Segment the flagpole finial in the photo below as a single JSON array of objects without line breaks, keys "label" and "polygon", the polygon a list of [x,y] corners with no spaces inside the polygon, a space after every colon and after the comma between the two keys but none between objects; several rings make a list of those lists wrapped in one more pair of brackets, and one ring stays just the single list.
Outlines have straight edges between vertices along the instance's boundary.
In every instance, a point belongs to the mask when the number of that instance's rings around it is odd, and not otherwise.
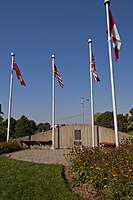
[{"label": "flagpole finial", "polygon": [[13,53],[12,51],[11,56],[13,56],[14,58],[15,54],[14,51]]},{"label": "flagpole finial", "polygon": [[92,40],[90,39],[88,39],[88,43],[92,43]]},{"label": "flagpole finial", "polygon": [[55,58],[55,55],[52,55],[52,58]]},{"label": "flagpole finial", "polygon": [[109,4],[110,4],[110,0],[104,0],[104,4],[108,3]]}]

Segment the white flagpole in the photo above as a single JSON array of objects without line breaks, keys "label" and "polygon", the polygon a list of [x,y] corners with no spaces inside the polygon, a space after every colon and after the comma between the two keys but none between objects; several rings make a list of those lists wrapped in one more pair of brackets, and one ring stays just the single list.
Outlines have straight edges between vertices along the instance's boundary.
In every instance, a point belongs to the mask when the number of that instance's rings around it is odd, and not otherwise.
[{"label": "white flagpole", "polygon": [[118,132],[117,115],[116,102],[115,90],[114,75],[113,66],[112,57],[111,42],[110,26],[109,13],[109,8],[110,0],[104,0],[104,2],[106,9],[107,20],[108,36],[108,47],[109,55],[110,71],[111,83],[112,97],[113,111],[114,117],[114,121],[115,135],[116,147],[120,146],[119,145]]},{"label": "white flagpole", "polygon": [[92,69],[91,65],[92,61],[92,41],[90,38],[88,41],[90,56],[90,86],[91,100],[91,114],[92,128],[92,146],[94,149],[95,145],[95,137],[94,122],[94,104],[93,89],[93,85],[92,76],[92,72],[91,67]]},{"label": "white flagpole", "polygon": [[8,120],[7,135],[7,143],[9,141],[9,137],[10,125],[11,111],[12,103],[12,93],[13,79],[13,62],[15,54],[12,52],[11,55],[12,56],[11,69],[10,84],[10,88],[9,101],[8,116]]},{"label": "white flagpole", "polygon": [[51,149],[55,149],[55,131],[54,133],[55,129],[55,105],[54,107],[55,101],[55,92],[54,79],[55,79],[54,76],[54,61],[55,57],[56,56],[52,55],[52,145]]}]

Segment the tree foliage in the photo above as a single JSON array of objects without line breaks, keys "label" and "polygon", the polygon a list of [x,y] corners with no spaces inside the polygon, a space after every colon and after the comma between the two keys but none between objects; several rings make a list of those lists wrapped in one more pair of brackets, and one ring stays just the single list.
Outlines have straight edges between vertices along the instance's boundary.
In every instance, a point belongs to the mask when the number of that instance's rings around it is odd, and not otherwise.
[{"label": "tree foliage", "polygon": [[35,123],[35,122],[31,120],[31,121],[25,116],[24,115],[18,120],[17,121],[16,128],[15,129],[17,138],[19,136],[20,137],[28,135],[32,135],[34,133]]},{"label": "tree foliage", "polygon": [[2,115],[4,114],[2,111],[2,107],[0,103],[0,141],[2,141],[6,139],[6,130],[4,126],[3,125],[3,119]]},{"label": "tree foliage", "polygon": [[32,134],[36,132],[37,129],[36,124],[34,120],[30,120],[30,130]]},{"label": "tree foliage", "polygon": [[122,132],[127,132],[127,130],[128,122],[127,117],[122,114],[118,114],[120,115],[117,115],[118,125],[118,130]]},{"label": "tree foliage", "polygon": [[110,128],[114,129],[113,116],[113,112],[107,111],[103,113],[98,117],[97,118],[95,124],[101,126],[108,128]]},{"label": "tree foliage", "polygon": [[[10,122],[10,138],[14,138],[15,136],[15,129],[17,122],[14,118],[11,117]],[[8,122],[7,118],[3,123],[3,127],[7,130]]]},{"label": "tree foliage", "polygon": [[[118,114],[117,117],[118,126],[118,130],[122,132],[129,132],[133,131],[133,108],[128,112],[131,114]],[[113,112],[107,111],[105,112],[100,114],[98,113],[94,114],[96,115],[95,120],[94,120],[96,125],[101,126],[108,128],[114,129],[114,123]]]},{"label": "tree foliage", "polygon": [[133,108],[131,108],[129,112],[131,115],[132,117],[133,115]]},{"label": "tree foliage", "polygon": [[[48,122],[44,123],[39,123],[37,126],[36,123],[34,120],[29,120],[26,116],[22,115],[20,118],[20,119],[17,120],[11,117],[10,122],[10,128],[9,132],[10,134],[10,138],[14,138],[21,137],[34,134],[37,132],[40,132],[50,130],[50,124]],[[9,119],[4,120],[2,116],[4,113],[2,111],[2,107],[0,103],[0,141],[6,141],[7,132],[8,120]]]},{"label": "tree foliage", "polygon": [[37,132],[44,132],[48,130],[50,130],[50,125],[47,121],[47,123],[39,123],[37,126]]},{"label": "tree foliage", "polygon": [[102,113],[98,112],[94,114],[94,122],[95,124],[98,118]]},{"label": "tree foliage", "polygon": [[[11,117],[10,122],[10,138],[14,138],[21,137],[34,134],[37,132],[44,132],[48,130],[50,130],[50,125],[48,122],[44,123],[39,123],[37,126],[36,123],[34,120],[29,120],[26,116],[22,115],[20,119],[17,120]],[[122,132],[128,132],[129,134],[133,134],[133,108],[131,108],[129,112],[129,114],[119,114],[117,115],[118,125],[118,130]],[[114,125],[113,112],[107,111],[103,113],[97,113],[94,115],[94,119],[95,125],[102,126],[108,128],[114,129]],[[0,141],[4,141],[6,140],[7,130],[8,121],[6,118],[5,122],[2,116],[4,114],[2,111],[2,107],[0,103]]]}]

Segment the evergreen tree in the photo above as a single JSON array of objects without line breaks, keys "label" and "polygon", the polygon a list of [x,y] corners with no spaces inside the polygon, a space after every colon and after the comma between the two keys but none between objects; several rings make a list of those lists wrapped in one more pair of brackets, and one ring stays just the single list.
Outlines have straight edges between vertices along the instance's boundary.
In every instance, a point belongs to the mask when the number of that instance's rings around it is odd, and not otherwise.
[{"label": "evergreen tree", "polygon": [[16,128],[15,129],[17,138],[18,137],[22,137],[28,135],[30,135],[34,133],[31,127],[31,122],[32,121],[28,120],[28,118],[23,115],[19,120],[17,120]]},{"label": "evergreen tree", "polygon": [[39,123],[37,126],[37,132],[44,132],[48,130],[50,130],[50,125],[47,121],[47,123]]},{"label": "evergreen tree", "polygon": [[4,114],[2,111],[2,107],[0,103],[0,141],[5,141],[6,139],[6,132],[7,128],[6,130],[5,127],[3,125],[3,119],[2,115]]},{"label": "evergreen tree", "polygon": [[114,112],[107,111],[103,113],[98,117],[97,118],[95,122],[96,125],[102,126],[107,128],[111,128],[114,129],[113,113]]}]

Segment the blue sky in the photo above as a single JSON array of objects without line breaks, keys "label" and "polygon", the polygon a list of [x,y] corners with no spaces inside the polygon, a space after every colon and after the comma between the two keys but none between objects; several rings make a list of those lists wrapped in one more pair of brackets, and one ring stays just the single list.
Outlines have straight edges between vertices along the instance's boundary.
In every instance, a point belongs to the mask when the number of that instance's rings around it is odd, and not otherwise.
[{"label": "blue sky", "polygon": [[[51,0],[11,0],[1,1],[0,8],[0,92],[1,90],[0,100],[5,120],[7,117],[8,109],[9,89],[11,62],[11,52],[15,52],[15,58],[27,86],[22,88],[14,72],[13,89],[12,116],[17,119],[24,115],[31,119],[35,120],[37,123],[42,122],[47,122],[51,123],[51,89],[52,81],[51,76],[52,72],[51,59],[53,53],[55,56],[55,62],[63,80],[65,85],[65,89],[61,89],[56,79],[55,81],[56,109],[56,123],[71,123],[82,122],[81,109],[81,102],[80,98],[83,94],[85,98],[85,123],[90,123],[90,102],[86,101],[90,96],[89,69],[89,56],[87,39],[91,38],[93,42],[93,50],[95,58],[97,72],[102,82],[94,84],[94,90],[95,112],[99,112],[112,111],[112,103],[110,79],[110,74],[108,57],[107,36],[105,31],[106,23],[106,15],[104,1],[92,0],[75,0],[71,1]],[[118,0],[111,0],[111,7],[122,41],[122,45],[118,62],[114,62],[114,67],[117,107],[117,113],[128,113],[133,106],[133,80],[132,76],[133,72],[132,62],[133,54],[132,48],[133,44],[132,39],[133,31],[132,24],[133,14],[132,9],[133,5],[133,1],[129,0],[124,1]]]}]

